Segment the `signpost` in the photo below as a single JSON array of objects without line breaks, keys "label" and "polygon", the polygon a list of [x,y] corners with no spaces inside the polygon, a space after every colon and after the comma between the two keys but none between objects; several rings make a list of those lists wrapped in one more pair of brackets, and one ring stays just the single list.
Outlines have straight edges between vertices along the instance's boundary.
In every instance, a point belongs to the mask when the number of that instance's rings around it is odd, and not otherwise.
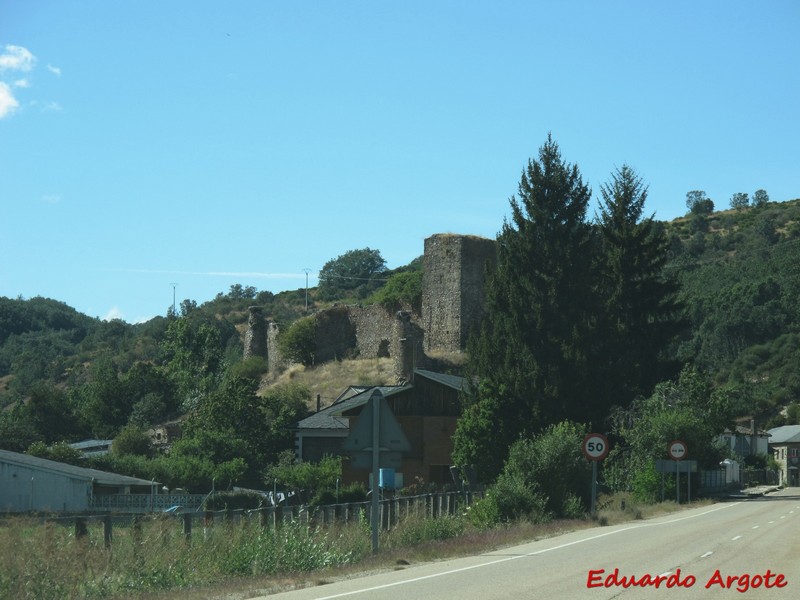
[{"label": "signpost", "polygon": [[367,467],[367,461],[371,459],[372,480],[371,501],[372,550],[374,554],[378,551],[379,516],[378,502],[380,493],[379,478],[379,468],[399,468],[400,453],[410,451],[410,445],[402,429],[390,409],[381,391],[376,388],[361,412],[355,425],[342,445],[343,449],[352,453],[354,466]]},{"label": "signpost", "polygon": [[[668,447],[668,453],[671,459],[675,460],[676,474],[676,503],[680,504],[680,464],[688,455],[688,448],[685,442],[681,440],[673,440]],[[688,480],[689,478],[687,499],[690,499],[690,481],[691,475],[687,474]]]},{"label": "signpost", "polygon": [[592,462],[592,476],[591,499],[591,515],[593,516],[595,512],[597,489],[597,463],[605,458],[609,451],[609,446],[607,438],[603,434],[595,433],[591,433],[586,435],[582,443],[582,452],[587,459]]}]

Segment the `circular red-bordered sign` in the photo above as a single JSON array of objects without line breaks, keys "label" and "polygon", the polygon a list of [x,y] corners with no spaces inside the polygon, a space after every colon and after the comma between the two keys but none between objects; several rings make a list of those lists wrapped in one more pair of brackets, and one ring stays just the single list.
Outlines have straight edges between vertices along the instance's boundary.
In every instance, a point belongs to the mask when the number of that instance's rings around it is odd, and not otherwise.
[{"label": "circular red-bordered sign", "polygon": [[675,440],[669,443],[668,450],[669,457],[677,461],[684,460],[688,455],[688,448],[685,442],[681,440]]},{"label": "circular red-bordered sign", "polygon": [[604,459],[607,455],[609,451],[609,444],[605,435],[597,433],[591,433],[586,435],[582,443],[582,451],[586,458],[591,461],[599,461]]}]

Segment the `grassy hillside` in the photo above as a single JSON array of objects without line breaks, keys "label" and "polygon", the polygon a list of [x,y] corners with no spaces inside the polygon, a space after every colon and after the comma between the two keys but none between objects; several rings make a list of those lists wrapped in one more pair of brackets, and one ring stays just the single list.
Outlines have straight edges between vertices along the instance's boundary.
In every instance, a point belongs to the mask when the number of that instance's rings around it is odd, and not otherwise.
[{"label": "grassy hillside", "polygon": [[[257,378],[265,366],[242,363],[242,349],[249,305],[261,305],[265,317],[286,326],[299,317],[338,302],[387,303],[419,297],[422,262],[417,258],[410,265],[382,274],[384,285],[368,297],[344,296],[319,300],[316,288],[309,289],[307,310],[304,288],[275,294],[237,285],[208,302],[182,301],[178,313],[137,325],[93,319],[54,299],[0,299],[0,410],[0,435],[22,440],[64,435],[68,424],[74,427],[71,438],[113,433],[130,418],[141,424],[179,416],[191,407],[200,385],[213,390],[230,370]],[[662,224],[671,240],[669,269],[678,274],[691,330],[674,351],[682,362],[693,363],[712,376],[716,385],[736,397],[738,414],[779,423],[781,410],[800,401],[800,274],[800,199],[761,207],[690,215]],[[263,381],[260,393],[276,383],[298,381],[310,390],[310,406],[315,409],[317,394],[326,406],[350,384],[394,384],[389,361],[347,361],[308,368],[294,367],[275,381]],[[68,408],[62,419],[46,419],[42,416],[65,404]],[[7,416],[13,408],[32,401],[35,410]],[[103,418],[111,419],[107,427],[100,426]]]}]

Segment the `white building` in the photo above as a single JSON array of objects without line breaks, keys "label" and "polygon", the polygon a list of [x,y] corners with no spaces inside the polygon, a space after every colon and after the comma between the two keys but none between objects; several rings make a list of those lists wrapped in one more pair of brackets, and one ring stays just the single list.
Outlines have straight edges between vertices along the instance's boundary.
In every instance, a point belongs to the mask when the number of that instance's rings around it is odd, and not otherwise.
[{"label": "white building", "polygon": [[159,483],[77,466],[4,450],[0,450],[0,512],[20,512],[31,511],[54,512],[79,512],[88,511],[101,504],[98,500],[123,495],[128,496],[134,494],[144,499],[153,498],[158,492]]}]

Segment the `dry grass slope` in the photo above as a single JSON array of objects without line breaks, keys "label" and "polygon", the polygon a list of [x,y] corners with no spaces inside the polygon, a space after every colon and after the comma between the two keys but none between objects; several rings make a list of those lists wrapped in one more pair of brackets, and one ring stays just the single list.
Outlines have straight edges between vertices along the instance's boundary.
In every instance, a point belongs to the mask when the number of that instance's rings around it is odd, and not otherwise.
[{"label": "dry grass slope", "polygon": [[294,365],[275,378],[263,381],[261,391],[266,391],[271,386],[289,383],[298,383],[308,388],[311,392],[311,404],[309,408],[316,411],[316,397],[320,396],[322,408],[331,404],[349,385],[393,385],[397,383],[393,370],[393,360],[386,358],[333,361],[310,367],[305,367],[301,365]]}]

